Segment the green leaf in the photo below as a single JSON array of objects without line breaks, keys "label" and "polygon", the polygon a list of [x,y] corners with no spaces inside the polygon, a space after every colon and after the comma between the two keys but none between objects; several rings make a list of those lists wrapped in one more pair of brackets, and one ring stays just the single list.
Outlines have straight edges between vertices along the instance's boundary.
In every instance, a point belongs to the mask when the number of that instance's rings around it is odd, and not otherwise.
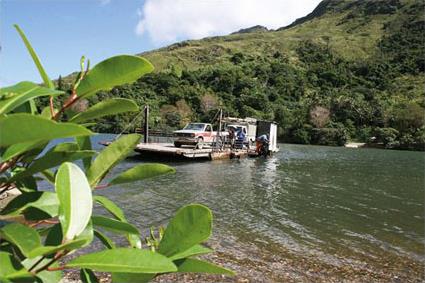
[{"label": "green leaf", "polygon": [[136,248],[141,249],[142,247],[142,242],[139,235],[133,234],[127,234],[126,236],[132,248]]},{"label": "green leaf", "polygon": [[214,251],[201,245],[195,245],[185,251],[169,257],[170,259],[175,260],[189,257],[197,255],[205,254],[213,252]]},{"label": "green leaf", "polygon": [[45,71],[36,53],[27,38],[23,31],[21,30],[19,26],[15,24],[14,26],[20,35],[24,43],[34,62],[42,78],[45,85],[46,86],[54,90],[54,86],[52,82]]},{"label": "green leaf", "polygon": [[41,246],[41,240],[39,235],[35,229],[29,227],[22,224],[17,223],[13,223],[5,226],[0,229],[0,236],[13,244],[18,247],[24,256],[29,257],[30,252],[35,249]]},{"label": "green leaf", "polygon": [[45,178],[48,181],[53,184],[55,183],[55,175],[52,171],[48,170],[44,170],[40,172]]},{"label": "green leaf", "polygon": [[56,242],[59,237],[55,235],[52,236],[52,233],[57,233],[57,227],[54,227],[48,236],[50,238],[48,242],[47,239],[46,238],[46,243],[57,244],[55,245],[41,246],[31,251],[29,257],[33,258],[39,256],[50,255],[55,253],[59,251],[66,250],[70,251],[87,246],[89,244],[92,242],[94,234],[93,233],[93,229],[91,223],[89,223],[80,235],[75,238],[74,239],[61,244]]},{"label": "green leaf", "polygon": [[53,139],[70,137],[91,135],[92,132],[83,127],[76,124],[68,123],[58,123],[38,116],[27,114],[11,114],[11,115],[0,117],[0,128],[3,133],[14,133],[12,134],[4,134],[0,135],[0,147],[3,147],[19,143],[23,143],[43,141],[48,141]]},{"label": "green leaf", "polygon": [[203,242],[208,239],[211,234],[212,226],[212,213],[207,207],[197,204],[191,204],[180,209],[168,225],[159,246],[158,252],[167,256],[172,256],[183,252],[194,246]]},{"label": "green leaf", "polygon": [[57,96],[65,92],[61,91],[43,87],[31,82],[24,81],[12,86],[0,89],[0,114],[6,114],[13,110],[19,106],[35,98],[43,96]]},{"label": "green leaf", "polygon": [[217,274],[236,275],[233,271],[226,269],[211,263],[196,259],[186,258],[188,259],[183,259],[175,261],[175,265],[176,264],[178,268],[178,272],[189,272],[204,273]]},{"label": "green leaf", "polygon": [[30,91],[35,88],[39,87],[38,85],[32,82],[27,81],[23,81],[11,86],[0,88],[0,102],[3,102],[16,97],[23,93]]},{"label": "green leaf", "polygon": [[30,254],[31,258],[44,255],[50,255],[62,250],[73,250],[87,245],[89,241],[85,238],[76,237],[74,240],[71,240],[63,244],[56,246],[42,246],[38,248],[33,250]]},{"label": "green leaf", "polygon": [[[35,177],[33,176],[28,176],[24,178],[22,178],[18,181],[14,182],[16,188],[22,192],[30,192],[37,191],[37,181]],[[23,169],[19,167],[18,167],[16,168]]]},{"label": "green leaf", "polygon": [[40,210],[47,214],[50,217],[54,217],[58,215],[59,206],[59,202],[56,193],[48,192],[30,192],[19,195],[15,198],[11,200],[1,212],[0,215],[16,216],[23,213],[31,208]]},{"label": "green leaf", "polygon": [[[105,197],[101,196],[96,196],[95,195],[94,200],[100,204],[107,210],[117,219],[123,222],[129,223],[128,222],[122,210],[114,203]],[[139,248],[141,248],[142,243],[141,242],[139,235],[131,234],[127,234],[127,238],[132,247]]]},{"label": "green leaf", "polygon": [[[43,108],[40,114],[40,116],[47,119],[51,119],[51,111],[50,106],[48,106]],[[54,109],[55,114],[58,110],[59,109]]]},{"label": "green leaf", "polygon": [[91,222],[89,223],[81,234],[73,240],[63,243],[63,236],[62,229],[60,224],[56,224],[50,228],[45,240],[45,246],[42,246],[32,251],[31,254],[32,257],[52,255],[58,251],[65,250],[72,250],[86,246],[92,242],[94,236],[93,232],[93,228]]},{"label": "green leaf", "polygon": [[87,268],[103,272],[147,273],[160,273],[177,271],[176,267],[170,259],[160,254],[150,251],[137,249],[119,248],[117,249],[112,249],[90,254],[83,255],[69,262],[66,266],[71,267]]},{"label": "green leaf", "polygon": [[108,90],[115,86],[133,82],[140,78],[143,75],[152,71],[153,67],[151,63],[145,59],[140,57],[128,55],[121,55],[106,59],[95,66],[81,81],[76,90],[78,96],[87,98],[89,96],[93,95],[101,90]]},{"label": "green leaf", "polygon": [[109,231],[125,234],[129,233],[132,234],[139,235],[139,233],[138,229],[134,226],[128,223],[113,219],[101,216],[92,216],[92,219],[93,225],[101,227]]},{"label": "green leaf", "polygon": [[93,123],[86,123],[80,124],[83,126],[87,128],[97,125],[97,123],[95,122],[91,122]]},{"label": "green leaf", "polygon": [[[81,151],[82,150],[92,150],[92,146],[90,136],[84,136],[80,137],[76,137],[75,139]],[[92,159],[92,157],[82,158],[84,168],[86,171],[90,167]]]},{"label": "green leaf", "polygon": [[[74,83],[74,88],[77,88],[83,76],[84,73],[85,75],[84,64],[85,60],[85,56],[82,56],[80,59],[80,71],[76,77]],[[87,71],[89,67],[90,66],[88,66]]]},{"label": "green leaf", "polygon": [[45,240],[45,245],[48,246],[57,246],[61,244],[63,239],[63,235],[61,225],[62,224],[58,223],[49,228],[49,230]]},{"label": "green leaf", "polygon": [[16,107],[11,113],[28,113],[33,115],[37,115],[38,113],[36,105],[33,99],[30,100]]},{"label": "green leaf", "polygon": [[112,143],[101,152],[93,162],[87,172],[88,179],[91,186],[94,187],[98,184],[109,171],[111,169],[122,160],[131,152],[132,152],[140,139],[140,135],[134,134],[130,134],[121,137]]},{"label": "green leaf", "polygon": [[154,277],[155,279],[156,274],[140,273],[112,273],[112,282],[117,283],[145,283],[150,282]]},{"label": "green leaf", "polygon": [[27,152],[25,152],[22,156],[22,162],[29,164],[33,162],[35,158],[39,157],[49,143],[48,141],[44,142],[39,146]]},{"label": "green leaf", "polygon": [[154,177],[165,174],[171,173],[175,173],[175,169],[169,166],[161,164],[141,164],[134,167],[122,173],[113,179],[109,184],[113,185],[131,182],[135,182],[136,181]]},{"label": "green leaf", "polygon": [[[61,271],[49,271],[45,270],[38,273],[37,274],[37,278],[41,280],[42,282],[51,283],[57,283],[61,282],[63,276]],[[54,264],[52,264],[51,267],[57,267],[60,265],[56,263]]]},{"label": "green leaf", "polygon": [[4,278],[8,280],[27,278],[31,278],[32,276],[11,254],[4,252],[0,252],[0,278]]},{"label": "green leaf", "polygon": [[126,218],[123,212],[120,207],[119,207],[113,202],[107,198],[102,196],[94,196],[93,198],[95,202],[99,203],[100,204],[112,214],[118,220],[127,222]]},{"label": "green leaf", "polygon": [[57,145],[51,149],[44,155],[36,160],[25,170],[13,176],[8,182],[13,182],[27,176],[33,175],[44,170],[58,166],[64,162],[78,160],[83,158],[90,157],[96,153],[95,151],[79,151],[77,145],[73,143],[62,143]]},{"label": "green leaf", "polygon": [[6,149],[2,156],[2,161],[6,161],[11,159],[12,158],[27,152],[32,155],[33,150],[35,152],[33,153],[38,155],[37,151],[38,152],[40,152],[45,147],[46,143],[44,142],[28,142],[24,143],[20,143],[12,145],[7,148]]},{"label": "green leaf", "polygon": [[84,122],[105,116],[128,112],[134,112],[139,110],[137,104],[133,101],[129,99],[119,98],[114,98],[112,99],[106,100],[98,103],[83,112],[79,113],[70,119],[69,122],[80,123]]},{"label": "green leaf", "polygon": [[59,223],[56,224],[49,228],[44,244],[47,246],[57,246],[61,244],[63,239],[62,228],[61,224]]},{"label": "green leaf", "polygon": [[80,278],[83,283],[95,283],[99,282],[95,274],[89,269],[81,269],[80,272]]},{"label": "green leaf", "polygon": [[[49,271],[45,270],[37,273],[37,278],[41,280],[42,281],[38,281],[34,280],[33,282],[57,283],[62,279],[62,272],[60,271]],[[41,256],[37,256],[39,257],[31,258],[32,259],[27,258],[21,262],[26,269],[28,269],[38,262],[39,262],[37,266],[39,267],[43,266],[51,261],[51,259],[50,258],[46,258],[42,259]],[[57,267],[60,265],[56,262],[51,265],[51,267]]]},{"label": "green leaf", "polygon": [[109,249],[113,249],[116,248],[115,243],[108,237],[99,231],[95,230],[94,231],[94,235],[101,241],[103,245]]},{"label": "green leaf", "polygon": [[22,214],[26,220],[31,221],[37,221],[49,219],[51,218],[51,215],[40,209],[32,207],[28,207]]},{"label": "green leaf", "polygon": [[72,239],[83,231],[89,222],[92,212],[92,194],[91,189],[85,175],[78,166],[72,163],[66,162],[59,167],[56,177],[55,187],[58,197],[60,205],[60,210],[59,219],[62,226],[65,242]]}]

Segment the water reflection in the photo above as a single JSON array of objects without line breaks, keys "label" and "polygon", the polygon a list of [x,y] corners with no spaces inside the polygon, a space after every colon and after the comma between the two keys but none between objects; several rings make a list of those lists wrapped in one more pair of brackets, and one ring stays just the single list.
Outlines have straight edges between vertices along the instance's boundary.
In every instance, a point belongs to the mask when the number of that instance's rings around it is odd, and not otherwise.
[{"label": "water reflection", "polygon": [[[213,210],[215,221],[213,244],[219,249],[243,256],[250,256],[258,250],[263,254],[268,252],[276,257],[283,250],[312,255],[325,262],[340,265],[349,262],[353,264],[378,264],[376,259],[390,259],[394,262],[401,259],[417,264],[424,260],[424,171],[425,157],[424,153],[375,150],[364,150],[311,146],[281,145],[281,151],[271,158],[250,159],[193,163],[189,162],[168,162],[178,170],[176,174],[128,185],[121,185],[105,192],[109,197],[123,206],[130,220],[142,229],[166,224],[170,216],[181,206],[195,202],[205,204]],[[133,166],[141,160],[128,160],[119,165],[110,176]]]}]

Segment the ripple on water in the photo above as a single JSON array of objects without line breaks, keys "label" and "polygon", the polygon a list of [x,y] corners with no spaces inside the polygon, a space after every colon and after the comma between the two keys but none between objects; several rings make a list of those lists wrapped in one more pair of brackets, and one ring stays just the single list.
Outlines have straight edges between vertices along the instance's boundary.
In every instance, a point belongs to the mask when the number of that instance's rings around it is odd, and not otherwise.
[{"label": "ripple on water", "polygon": [[[278,154],[268,159],[252,159],[196,163],[174,162],[168,163],[176,168],[176,174],[144,181],[110,190],[108,196],[123,206],[130,220],[143,229],[153,226],[165,225],[172,214],[180,207],[189,203],[198,202],[209,206],[214,212],[214,233],[213,242],[223,251],[240,254],[250,257],[255,249],[278,256],[281,250],[312,255],[316,258],[333,265],[343,265],[348,262],[353,265],[382,267],[376,259],[400,260],[400,264],[423,264],[424,258],[424,171],[425,157],[424,153],[375,150],[356,150],[329,147],[288,145],[284,144]],[[112,175],[135,164],[127,161],[119,165]]]}]

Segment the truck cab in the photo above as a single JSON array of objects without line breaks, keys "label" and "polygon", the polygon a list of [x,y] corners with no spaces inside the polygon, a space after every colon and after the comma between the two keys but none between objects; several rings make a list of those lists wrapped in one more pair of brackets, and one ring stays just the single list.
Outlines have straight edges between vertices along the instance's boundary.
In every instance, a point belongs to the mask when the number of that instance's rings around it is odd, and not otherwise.
[{"label": "truck cab", "polygon": [[188,123],[182,130],[178,130],[173,132],[173,137],[175,138],[174,143],[174,147],[180,147],[183,145],[190,145],[195,146],[201,143],[212,143],[216,134],[213,129],[212,125],[209,123]]}]

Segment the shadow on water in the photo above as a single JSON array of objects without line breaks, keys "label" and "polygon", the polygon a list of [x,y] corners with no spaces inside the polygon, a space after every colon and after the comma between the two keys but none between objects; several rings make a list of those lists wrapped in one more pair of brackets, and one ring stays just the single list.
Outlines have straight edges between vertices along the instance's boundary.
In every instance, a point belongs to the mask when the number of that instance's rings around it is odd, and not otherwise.
[{"label": "shadow on water", "polygon": [[195,160],[190,159],[183,156],[175,155],[163,155],[153,154],[155,153],[149,154],[144,153],[142,154],[136,154],[129,156],[129,157],[125,159],[130,162],[156,162],[169,163],[171,162],[184,163],[203,162],[210,161],[208,157],[202,158],[198,158]]}]

